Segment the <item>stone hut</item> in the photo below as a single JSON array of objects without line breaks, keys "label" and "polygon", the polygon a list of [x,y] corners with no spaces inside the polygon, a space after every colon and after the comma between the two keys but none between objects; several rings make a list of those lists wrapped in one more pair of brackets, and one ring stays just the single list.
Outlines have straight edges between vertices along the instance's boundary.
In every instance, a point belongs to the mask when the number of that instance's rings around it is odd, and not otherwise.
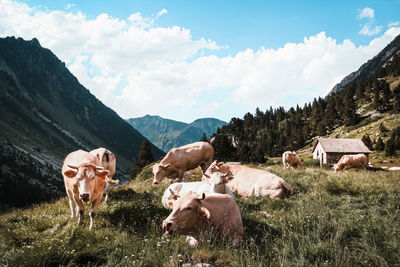
[{"label": "stone hut", "polygon": [[360,154],[360,153],[364,154],[368,157],[371,152],[360,139],[351,139],[329,138],[319,138],[313,147],[312,151],[314,159],[319,159],[320,165],[329,163],[334,164],[338,162],[343,155],[354,154]]}]

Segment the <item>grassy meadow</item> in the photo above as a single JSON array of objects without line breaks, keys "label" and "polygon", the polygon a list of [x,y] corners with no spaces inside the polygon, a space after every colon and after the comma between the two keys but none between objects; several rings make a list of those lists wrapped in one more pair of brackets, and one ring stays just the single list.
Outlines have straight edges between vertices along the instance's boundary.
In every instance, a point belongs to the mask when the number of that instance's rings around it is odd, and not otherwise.
[{"label": "grassy meadow", "polygon": [[[311,168],[300,170],[284,170],[279,166],[274,166],[271,171],[283,178],[293,186],[295,193],[292,197],[278,201],[253,197],[247,199],[236,196],[242,215],[245,232],[244,242],[238,247],[231,247],[228,241],[217,239],[213,233],[207,233],[197,248],[188,247],[183,236],[163,236],[161,222],[170,213],[161,205],[161,197],[168,184],[164,182],[157,186],[151,186],[151,172],[147,167],[133,182],[113,189],[109,196],[109,201],[100,205],[93,232],[88,230],[89,223],[88,210],[86,205],[84,224],[78,226],[76,220],[71,222],[67,199],[63,198],[53,203],[43,204],[24,210],[17,210],[0,215],[0,266],[76,266],[80,265],[131,266],[175,266],[187,263],[210,263],[217,266],[400,266],[400,172],[383,172],[351,171],[335,174],[331,171]],[[197,168],[193,173],[193,179],[200,179],[200,172]]]}]

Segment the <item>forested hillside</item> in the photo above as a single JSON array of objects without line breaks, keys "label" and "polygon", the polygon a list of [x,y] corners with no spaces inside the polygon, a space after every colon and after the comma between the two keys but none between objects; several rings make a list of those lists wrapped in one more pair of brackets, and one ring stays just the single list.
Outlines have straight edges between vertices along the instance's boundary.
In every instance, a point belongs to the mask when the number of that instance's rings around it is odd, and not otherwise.
[{"label": "forested hillside", "polygon": [[[257,108],[255,114],[247,113],[242,119],[234,118],[216,134],[213,145],[215,149],[216,157],[222,160],[238,160],[244,162],[264,163],[267,157],[280,156],[285,150],[297,150],[311,143],[314,137],[328,135],[339,126],[362,126],[379,119],[385,114],[391,113],[400,114],[400,35],[389,45],[391,56],[382,61],[380,57],[376,57],[369,62],[368,66],[374,66],[374,69],[368,68],[369,75],[364,76],[346,84],[343,89],[332,92],[325,99],[321,98],[316,99],[311,103],[306,103],[303,107],[297,106],[286,110],[282,107],[262,111]],[[396,149],[400,149],[400,142],[396,139],[398,130],[394,131],[394,126],[386,136],[385,140],[380,140],[379,143],[385,141],[384,146],[389,142],[388,146],[393,151],[386,154],[394,154]],[[371,147],[374,148],[378,142],[377,136],[367,136],[371,141]]]}]

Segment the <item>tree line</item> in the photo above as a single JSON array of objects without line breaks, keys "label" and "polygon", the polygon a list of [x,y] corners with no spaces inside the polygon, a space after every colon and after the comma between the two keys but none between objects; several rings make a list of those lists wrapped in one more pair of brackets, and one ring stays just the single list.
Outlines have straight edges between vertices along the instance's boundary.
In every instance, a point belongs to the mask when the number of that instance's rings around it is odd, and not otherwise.
[{"label": "tree line", "polygon": [[[385,77],[400,76],[400,55],[398,54],[369,77],[357,80],[348,84],[339,92],[330,94],[325,98],[316,98],[310,103],[306,103],[302,108],[298,105],[287,110],[282,107],[268,109],[264,111],[257,108],[254,114],[248,113],[244,115],[243,119],[237,118],[232,118],[229,124],[217,130],[217,133],[212,136],[216,159],[227,161],[236,160],[234,161],[261,163],[266,161],[267,157],[273,157],[280,156],[285,150],[296,150],[310,144],[314,137],[327,135],[340,125],[351,126],[355,125],[365,118],[361,117],[362,107],[367,107],[381,113],[388,112],[400,113],[400,84],[392,91]],[[391,143],[384,144],[382,139],[374,140],[379,150],[387,146],[392,147]],[[396,146],[396,137],[391,138],[386,142],[393,142],[395,149],[400,147]],[[387,155],[394,154],[388,151]]]}]

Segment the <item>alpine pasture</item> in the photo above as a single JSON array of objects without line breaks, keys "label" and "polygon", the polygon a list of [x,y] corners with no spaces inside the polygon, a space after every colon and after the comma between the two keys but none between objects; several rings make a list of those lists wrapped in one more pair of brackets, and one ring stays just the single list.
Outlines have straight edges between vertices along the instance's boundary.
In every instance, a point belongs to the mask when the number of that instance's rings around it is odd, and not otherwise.
[{"label": "alpine pasture", "polygon": [[[161,196],[168,185],[167,180],[157,186],[151,185],[152,176],[150,164],[130,183],[113,189],[109,194],[109,200],[100,204],[95,227],[92,231],[88,231],[89,218],[86,205],[84,224],[80,225],[70,219],[67,197],[52,203],[41,204],[28,209],[14,211],[0,215],[0,266],[75,266],[80,265],[99,266],[174,266],[182,264],[207,263],[218,266],[394,266],[400,263],[400,175],[396,172],[351,171],[334,174],[331,170],[312,168],[297,170],[285,170],[280,166],[273,166],[271,171],[284,179],[293,186],[295,193],[292,197],[281,200],[255,197],[247,198],[235,197],[240,207],[245,233],[244,241],[237,247],[232,247],[227,240],[221,240],[211,231],[204,236],[196,249],[186,244],[184,236],[164,236],[161,224],[170,212],[161,205]],[[200,180],[200,170],[196,169],[192,178]]]}]

